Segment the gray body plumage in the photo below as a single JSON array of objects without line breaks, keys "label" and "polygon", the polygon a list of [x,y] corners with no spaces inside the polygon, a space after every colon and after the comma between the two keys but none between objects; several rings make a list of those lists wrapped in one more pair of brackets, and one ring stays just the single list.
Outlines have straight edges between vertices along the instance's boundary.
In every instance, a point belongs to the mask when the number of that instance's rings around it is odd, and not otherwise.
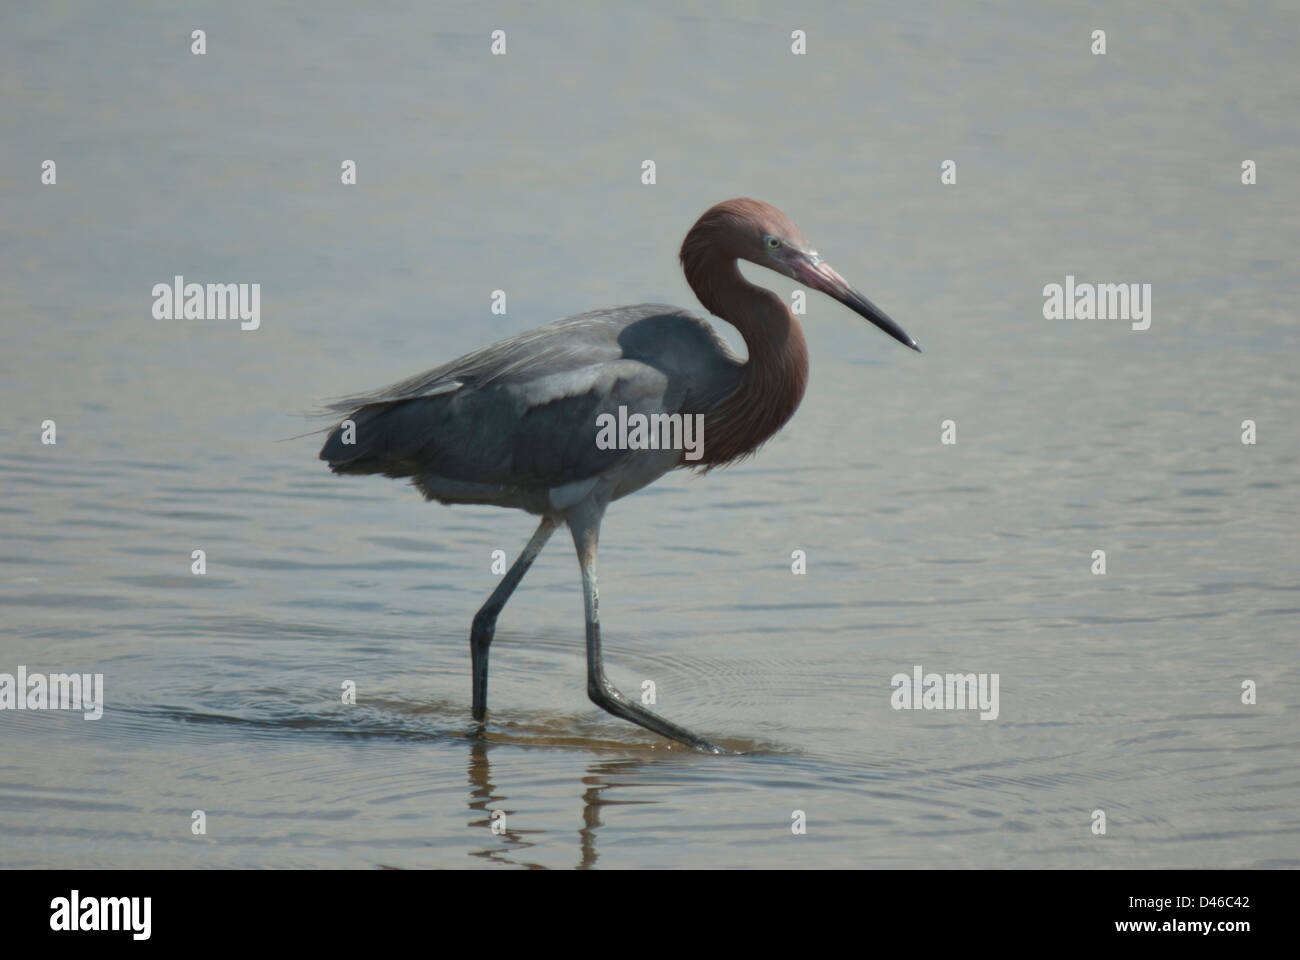
[{"label": "gray body plumage", "polygon": [[341,424],[333,430],[319,453],[335,473],[410,477],[427,498],[446,503],[482,503],[521,508],[535,514],[562,515],[570,506],[587,499],[604,504],[632,492],[678,466],[689,465],[679,450],[598,449],[596,416],[626,407],[628,414],[703,414],[737,389],[744,366],[707,322],[678,308],[659,304],[640,304],[587,313],[560,320],[481,349],[459,359],[370,394],[350,397],[329,406],[355,423],[355,442],[346,445]]}]

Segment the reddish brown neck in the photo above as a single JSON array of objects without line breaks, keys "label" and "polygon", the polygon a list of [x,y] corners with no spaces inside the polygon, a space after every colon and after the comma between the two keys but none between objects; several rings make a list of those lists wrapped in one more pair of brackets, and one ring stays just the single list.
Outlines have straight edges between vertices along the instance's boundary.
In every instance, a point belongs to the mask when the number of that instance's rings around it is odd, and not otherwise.
[{"label": "reddish brown neck", "polygon": [[736,384],[725,395],[713,398],[706,413],[703,456],[698,465],[708,469],[751,454],[790,419],[800,403],[807,384],[809,368],[807,345],[800,325],[782,299],[769,290],[750,284],[740,273],[735,258],[716,252],[716,247],[700,255],[684,257],[683,266],[689,283],[704,306],[740,330],[749,354]]}]

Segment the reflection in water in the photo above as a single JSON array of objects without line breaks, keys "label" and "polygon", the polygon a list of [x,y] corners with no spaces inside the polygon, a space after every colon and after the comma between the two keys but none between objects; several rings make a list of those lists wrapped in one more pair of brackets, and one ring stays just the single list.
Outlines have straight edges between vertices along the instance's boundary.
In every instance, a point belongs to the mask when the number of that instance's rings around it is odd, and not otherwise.
[{"label": "reflection in water", "polygon": [[[477,813],[485,813],[487,817],[468,820],[470,828],[485,828],[498,844],[470,854],[487,860],[532,869],[544,869],[541,864],[520,858],[524,851],[535,845],[526,836],[545,832],[540,830],[522,830],[509,827],[512,810],[502,805],[509,799],[495,792],[496,788],[491,779],[489,752],[494,748],[484,737],[471,740],[467,769],[470,788],[468,807]],[[580,869],[594,867],[598,859],[597,842],[597,828],[601,826],[600,812],[602,807],[614,804],[624,805],[652,803],[648,800],[607,800],[601,796],[609,789],[628,784],[615,778],[619,775],[641,770],[646,765],[646,760],[629,758],[620,760],[601,760],[590,762],[581,781],[583,788],[581,796],[580,858],[575,866]],[[499,834],[492,831],[492,814],[495,810],[505,813],[506,826]]]},{"label": "reflection in water", "polygon": [[[509,828],[509,819],[516,811],[500,806],[488,806],[505,802],[508,798],[496,794],[491,779],[488,743],[482,738],[477,737],[471,740],[467,772],[470,790],[468,807],[477,813],[487,814],[485,818],[473,819],[467,823],[472,828],[483,828],[501,844],[470,854],[493,862],[543,870],[542,864],[521,860],[516,856],[534,844],[524,838],[526,834],[543,832],[538,830],[529,831]],[[492,814],[498,811],[503,814],[505,827],[496,833]]]}]

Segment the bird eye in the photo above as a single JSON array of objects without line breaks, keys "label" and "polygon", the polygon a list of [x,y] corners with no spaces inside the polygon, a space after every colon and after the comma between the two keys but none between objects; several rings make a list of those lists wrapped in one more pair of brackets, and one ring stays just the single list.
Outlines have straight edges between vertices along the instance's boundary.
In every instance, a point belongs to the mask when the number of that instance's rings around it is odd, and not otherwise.
[{"label": "bird eye", "polygon": [[777,248],[781,246],[781,241],[777,237],[770,235],[766,235],[764,238],[765,243],[768,248],[773,249]]}]

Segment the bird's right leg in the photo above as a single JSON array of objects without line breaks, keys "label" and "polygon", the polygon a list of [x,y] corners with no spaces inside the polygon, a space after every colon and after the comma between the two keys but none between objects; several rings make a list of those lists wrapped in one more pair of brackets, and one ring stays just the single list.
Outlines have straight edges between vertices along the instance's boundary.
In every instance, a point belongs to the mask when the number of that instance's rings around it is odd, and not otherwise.
[{"label": "bird's right leg", "polygon": [[493,638],[498,615],[554,531],[557,521],[545,516],[523,551],[474,618],[471,633],[472,672],[473,684],[472,715],[477,722],[485,720],[489,648]]},{"label": "bird's right leg", "polygon": [[588,669],[588,696],[595,704],[610,713],[644,727],[665,737],[699,750],[715,754],[725,754],[735,752],[720,747],[684,728],[668,721],[629,699],[616,688],[604,673],[601,649],[595,565],[601,511],[572,511],[567,518],[577,551],[582,573],[585,611]]}]

